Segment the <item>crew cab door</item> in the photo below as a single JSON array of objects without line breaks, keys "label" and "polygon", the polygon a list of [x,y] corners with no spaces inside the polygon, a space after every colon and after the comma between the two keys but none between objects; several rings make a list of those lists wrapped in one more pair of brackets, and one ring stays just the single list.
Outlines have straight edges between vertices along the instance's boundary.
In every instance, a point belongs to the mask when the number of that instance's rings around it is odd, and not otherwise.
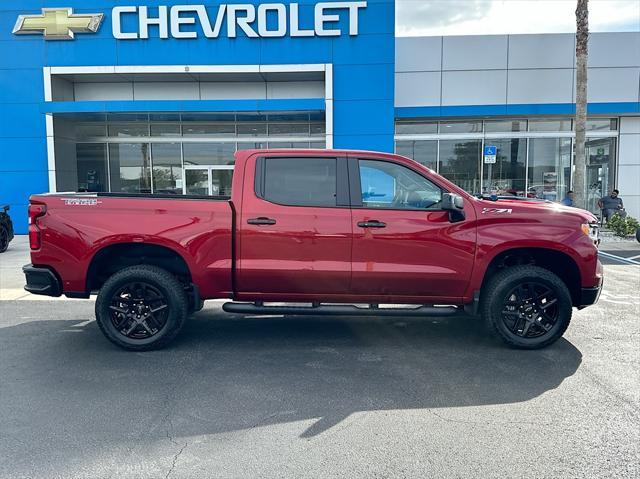
[{"label": "crew cab door", "polygon": [[239,243],[236,290],[239,298],[251,296],[269,299],[314,299],[348,293],[351,268],[351,252],[352,230],[348,187],[346,159],[333,156],[312,156],[308,154],[253,157],[246,162],[241,211],[238,221]]},{"label": "crew cab door", "polygon": [[449,212],[441,209],[443,189],[423,172],[391,160],[359,157],[349,159],[349,173],[351,177],[351,188],[353,227],[354,232],[351,292],[356,295],[392,297],[398,301],[405,297],[445,300],[445,298],[458,299],[463,295],[470,279],[473,266],[476,235],[474,212],[469,204],[465,209],[466,219],[454,223],[450,222]]}]

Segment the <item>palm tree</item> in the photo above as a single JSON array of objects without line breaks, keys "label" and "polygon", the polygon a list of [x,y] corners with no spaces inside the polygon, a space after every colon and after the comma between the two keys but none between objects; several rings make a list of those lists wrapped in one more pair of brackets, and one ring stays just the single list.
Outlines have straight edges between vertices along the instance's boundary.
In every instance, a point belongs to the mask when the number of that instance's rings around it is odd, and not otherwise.
[{"label": "palm tree", "polygon": [[586,167],[585,144],[586,140],[585,136],[587,112],[587,75],[588,41],[589,32],[588,27],[588,0],[577,0],[576,17],[576,104],[575,127],[575,169],[573,179],[573,188],[575,196],[575,206],[586,209],[586,187],[585,183]]}]

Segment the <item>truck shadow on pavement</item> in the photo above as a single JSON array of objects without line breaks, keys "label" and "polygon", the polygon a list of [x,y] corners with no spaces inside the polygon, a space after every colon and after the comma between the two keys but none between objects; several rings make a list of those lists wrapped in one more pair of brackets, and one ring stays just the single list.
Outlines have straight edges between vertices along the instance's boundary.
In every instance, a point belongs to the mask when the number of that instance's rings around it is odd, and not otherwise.
[{"label": "truck shadow on pavement", "polygon": [[191,319],[176,342],[166,350],[142,353],[124,352],[107,342],[89,316],[73,320],[33,321],[0,329],[0,360],[4,384],[0,412],[0,428],[14,438],[32,430],[42,441],[56,438],[59,430],[65,430],[65,437],[90,437],[108,443],[124,436],[137,442],[237,431],[281,423],[303,421],[301,437],[310,438],[326,431],[355,412],[488,405],[527,401],[561,385],[562,381],[575,373],[581,362],[581,353],[564,338],[541,352],[511,350],[489,335],[479,319],[460,317],[436,319],[389,319],[293,317],[252,319],[208,310]]}]

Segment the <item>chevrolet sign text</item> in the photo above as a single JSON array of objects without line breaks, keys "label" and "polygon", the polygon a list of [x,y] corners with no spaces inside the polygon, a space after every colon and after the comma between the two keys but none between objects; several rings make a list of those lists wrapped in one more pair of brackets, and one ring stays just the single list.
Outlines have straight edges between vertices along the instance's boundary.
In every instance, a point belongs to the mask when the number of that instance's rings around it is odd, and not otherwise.
[{"label": "chevrolet sign text", "polygon": [[[231,38],[236,38],[240,29],[248,38],[336,36],[344,34],[337,24],[344,14],[348,19],[348,34],[354,36],[358,34],[358,24],[359,10],[367,7],[367,1],[349,1],[347,2],[321,2],[314,5],[314,28],[301,28],[299,20],[299,6],[296,2],[286,5],[281,3],[245,4],[220,4],[216,10],[208,11],[204,5],[191,5],[159,6],[156,14],[151,15],[146,6],[120,6],[112,8],[112,29],[114,38],[123,40],[144,39],[149,38],[150,27],[158,28],[158,37],[163,38],[193,39],[199,37],[199,31],[193,27],[198,23],[206,38],[218,38],[221,34]],[[126,31],[123,24],[126,16],[135,16],[137,20],[137,30]],[[268,25],[267,18],[271,19]]]}]

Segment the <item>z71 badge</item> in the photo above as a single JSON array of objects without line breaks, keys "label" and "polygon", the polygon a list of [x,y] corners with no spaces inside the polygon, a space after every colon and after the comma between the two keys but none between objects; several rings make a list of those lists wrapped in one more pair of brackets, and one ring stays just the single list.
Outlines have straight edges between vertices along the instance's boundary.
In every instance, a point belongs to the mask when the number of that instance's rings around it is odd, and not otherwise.
[{"label": "z71 badge", "polygon": [[67,206],[96,206],[102,202],[94,198],[63,198],[64,204]]},{"label": "z71 badge", "polygon": [[512,209],[510,208],[483,208],[482,210],[482,214],[510,214],[512,213]]}]

